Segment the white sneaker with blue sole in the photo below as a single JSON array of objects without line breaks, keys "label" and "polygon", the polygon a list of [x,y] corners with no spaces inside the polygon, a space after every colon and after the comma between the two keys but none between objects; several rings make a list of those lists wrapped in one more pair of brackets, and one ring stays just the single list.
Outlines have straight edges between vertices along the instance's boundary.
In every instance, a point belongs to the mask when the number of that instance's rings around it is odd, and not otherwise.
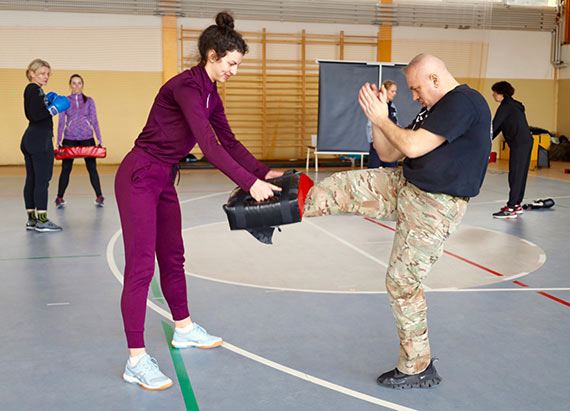
[{"label": "white sneaker with blue sole", "polygon": [[161,372],[158,366],[157,360],[145,353],[139,360],[139,362],[134,366],[130,366],[129,360],[127,362],[123,376],[124,381],[135,384],[139,384],[142,387],[149,390],[162,390],[168,388],[173,385],[173,381]]},{"label": "white sneaker with blue sole", "polygon": [[178,348],[196,347],[201,348],[213,348],[221,345],[223,342],[222,338],[214,336],[208,334],[206,330],[196,323],[194,323],[194,328],[186,333],[182,333],[175,328],[173,338],[171,343],[173,347]]}]

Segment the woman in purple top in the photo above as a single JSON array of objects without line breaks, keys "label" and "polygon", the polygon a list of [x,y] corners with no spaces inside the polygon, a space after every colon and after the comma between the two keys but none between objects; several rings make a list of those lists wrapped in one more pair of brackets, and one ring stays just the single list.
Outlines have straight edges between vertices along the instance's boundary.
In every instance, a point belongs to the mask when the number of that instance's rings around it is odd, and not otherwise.
[{"label": "woman in purple top", "polygon": [[[59,117],[57,143],[58,147],[85,146],[95,146],[95,140],[93,136],[94,130],[99,144],[102,145],[102,140],[98,122],[94,100],[83,93],[84,80],[79,74],[73,74],[70,78],[69,83],[72,93],[68,98],[71,102],[71,106],[64,114]],[[58,209],[65,206],[66,202],[63,197],[69,182],[69,178],[72,168],[74,158],[62,160],[62,167],[59,179],[58,192],[55,202]],[[96,167],[96,159],[93,157],[85,157],[85,163],[90,177],[90,181],[96,195],[95,205],[101,207],[104,205],[104,199],[102,195],[99,176]]]},{"label": "woman in purple top", "polygon": [[130,356],[123,375],[125,381],[138,384],[147,389],[160,390],[172,385],[172,380],[161,373],[155,359],[146,354],[143,334],[148,290],[154,271],[156,257],[160,271],[160,284],[175,323],[172,345],[179,348],[191,347],[210,348],[222,345],[222,339],[208,334],[202,327],[191,321],[188,308],[186,282],[184,270],[184,249],[181,228],[181,212],[174,184],[180,160],[197,144],[209,161],[242,188],[249,191],[255,200],[261,201],[273,196],[273,191],[281,189],[263,180],[283,175],[281,172],[273,171],[253,157],[235,137],[226,119],[222,102],[217,91],[217,82],[224,82],[237,73],[237,69],[248,47],[239,33],[234,30],[233,17],[223,12],[216,15],[216,24],[207,28],[199,37],[200,64],[175,76],[164,84],[156,97],[144,128],[118,169],[115,181],[115,190],[121,221],[125,253],[124,286],[121,301],[121,309]]}]

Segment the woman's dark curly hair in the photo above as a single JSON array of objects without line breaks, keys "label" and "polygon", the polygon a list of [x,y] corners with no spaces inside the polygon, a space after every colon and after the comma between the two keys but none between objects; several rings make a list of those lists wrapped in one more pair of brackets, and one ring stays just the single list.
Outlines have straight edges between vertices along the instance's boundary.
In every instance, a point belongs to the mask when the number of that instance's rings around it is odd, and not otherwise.
[{"label": "woman's dark curly hair", "polygon": [[248,51],[248,47],[246,43],[243,39],[240,33],[234,30],[234,19],[228,12],[219,12],[215,18],[216,24],[210,26],[201,33],[198,42],[198,47],[200,55],[200,63],[205,65],[208,58],[207,51],[214,49],[218,58],[222,58],[230,51],[238,51],[245,55]]},{"label": "woman's dark curly hair", "polygon": [[511,97],[514,95],[515,90],[511,84],[509,82],[505,81],[501,81],[496,83],[491,87],[494,92],[501,95]]}]

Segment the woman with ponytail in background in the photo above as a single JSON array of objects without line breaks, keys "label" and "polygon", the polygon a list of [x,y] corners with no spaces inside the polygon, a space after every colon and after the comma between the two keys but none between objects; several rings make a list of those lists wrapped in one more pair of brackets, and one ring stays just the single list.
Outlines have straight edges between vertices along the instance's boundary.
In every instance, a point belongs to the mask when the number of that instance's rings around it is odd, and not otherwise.
[{"label": "woman with ponytail in background", "polygon": [[125,367],[123,379],[147,389],[158,390],[170,387],[174,382],[161,372],[155,359],[146,353],[143,335],[147,297],[155,266],[155,255],[159,266],[161,289],[170,309],[175,325],[172,346],[179,348],[191,347],[212,348],[221,345],[223,339],[211,335],[191,320],[188,308],[180,207],[174,184],[178,171],[178,163],[197,143],[207,160],[242,188],[250,193],[255,200],[261,201],[273,196],[273,191],[281,189],[263,180],[281,176],[282,172],[273,171],[253,157],[235,137],[227,121],[222,102],[217,90],[217,82],[224,83],[235,74],[248,48],[241,35],[235,30],[232,16],[222,11],[216,17],[216,24],[208,27],[200,36],[198,43],[200,58],[199,64],[173,77],[163,85],[155,99],[146,124],[131,150],[120,164],[115,181],[115,192],[121,220],[125,254],[124,284],[121,301],[121,309],[130,356]]},{"label": "woman with ponytail in background", "polygon": [[[83,93],[84,80],[79,74],[73,74],[70,78],[69,83],[72,93],[68,97],[71,103],[70,108],[59,118],[57,142],[58,147],[85,146],[95,146],[96,144],[93,135],[94,130],[98,141],[98,145],[102,145],[102,140],[98,122],[94,100]],[[55,202],[57,208],[61,208],[65,206],[66,202],[63,197],[66,189],[68,185],[74,159],[70,158],[62,160],[62,167],[59,179],[58,192]],[[91,184],[95,192],[96,198],[94,204],[99,207],[103,207],[104,203],[104,199],[102,195],[99,176],[96,167],[96,158],[92,157],[85,157],[84,159],[89,175]]]}]

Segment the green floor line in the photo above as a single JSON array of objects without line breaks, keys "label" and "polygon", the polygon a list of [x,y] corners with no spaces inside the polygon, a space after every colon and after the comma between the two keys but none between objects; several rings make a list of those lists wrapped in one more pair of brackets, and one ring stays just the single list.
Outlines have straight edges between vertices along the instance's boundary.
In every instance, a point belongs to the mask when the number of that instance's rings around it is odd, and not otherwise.
[{"label": "green floor line", "polygon": [[151,282],[151,288],[154,299],[155,299],[160,302],[160,303],[165,304],[165,300],[163,296],[160,288],[158,283],[156,279],[157,278],[153,276],[153,278]]},{"label": "green floor line", "polygon": [[167,343],[175,368],[178,380],[186,407],[186,411],[199,411],[199,409],[182,357],[178,349],[172,347],[171,343],[173,335],[172,327],[164,321],[162,321],[163,328]]},{"label": "green floor line", "polygon": [[8,258],[0,258],[0,261],[6,261],[27,260],[32,260],[51,259],[55,259],[76,258],[97,257],[101,256],[101,254],[94,254],[92,255],[83,255],[61,256],[48,256],[30,257]]}]

